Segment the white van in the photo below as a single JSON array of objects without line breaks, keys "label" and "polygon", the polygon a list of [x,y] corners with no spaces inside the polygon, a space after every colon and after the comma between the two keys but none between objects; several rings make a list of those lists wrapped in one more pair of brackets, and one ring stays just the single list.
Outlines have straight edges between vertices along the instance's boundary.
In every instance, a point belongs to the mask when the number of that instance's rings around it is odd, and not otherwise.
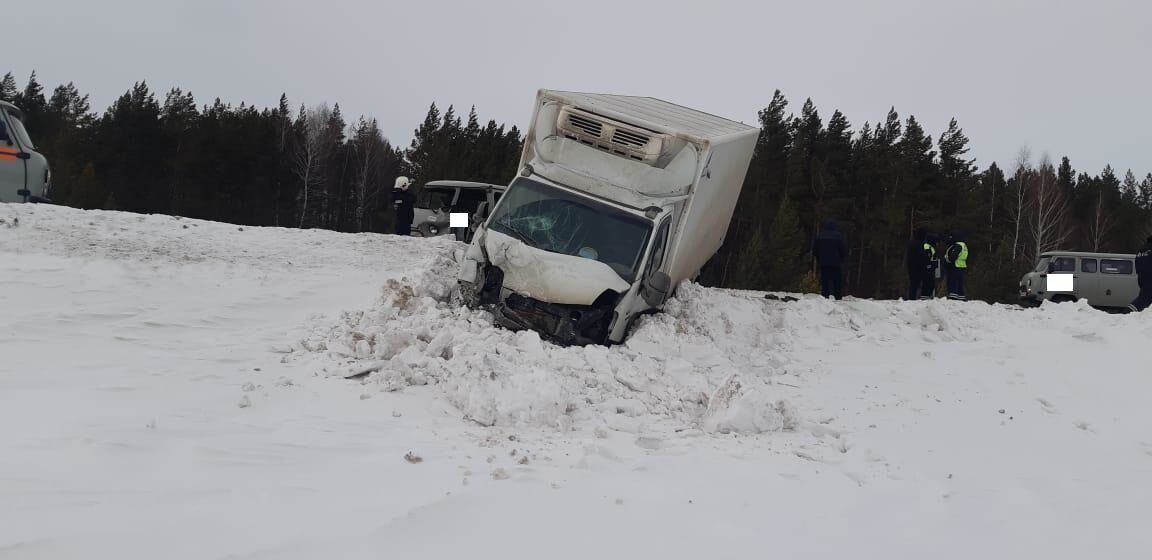
[{"label": "white van", "polygon": [[[1026,274],[1020,281],[1019,294],[1022,303],[1026,305],[1037,305],[1046,300],[1056,302],[1085,300],[1094,307],[1107,308],[1122,308],[1128,306],[1140,292],[1134,263],[1135,255],[1125,254],[1055,251],[1042,253],[1034,269]],[[1072,274],[1073,291],[1052,292],[1048,289],[1047,282],[1049,274]]]},{"label": "white van", "polygon": [[31,202],[47,202],[48,198],[51,175],[46,157],[36,151],[33,143],[23,125],[23,113],[16,107],[6,102],[0,101],[0,203]]},{"label": "white van", "polygon": [[[419,237],[433,237],[441,235],[453,234],[458,241],[471,242],[473,233],[478,225],[500,199],[506,189],[505,185],[465,181],[440,180],[425,183],[417,195],[411,235]],[[450,217],[451,213],[466,213],[469,217],[469,228],[450,228]]]}]

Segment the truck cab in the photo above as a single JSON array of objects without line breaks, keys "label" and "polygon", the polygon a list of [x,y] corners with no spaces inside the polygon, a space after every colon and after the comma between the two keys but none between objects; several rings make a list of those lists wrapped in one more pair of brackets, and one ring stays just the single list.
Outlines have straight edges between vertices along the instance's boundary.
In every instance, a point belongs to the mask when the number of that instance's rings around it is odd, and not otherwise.
[{"label": "truck cab", "polygon": [[0,100],[0,203],[33,202],[48,202],[51,175],[46,157],[36,151],[35,147],[23,124],[23,113],[12,104]]},{"label": "truck cab", "polygon": [[[1055,302],[1076,301],[1084,300],[1095,308],[1121,308],[1127,306],[1140,293],[1134,267],[1134,254],[1124,254],[1060,251],[1049,251],[1041,254],[1033,270],[1025,274],[1019,283],[1019,296],[1022,304],[1030,306],[1038,305],[1046,300]],[[1048,288],[1048,277],[1053,274],[1070,274],[1074,283],[1071,291],[1053,291]]]}]

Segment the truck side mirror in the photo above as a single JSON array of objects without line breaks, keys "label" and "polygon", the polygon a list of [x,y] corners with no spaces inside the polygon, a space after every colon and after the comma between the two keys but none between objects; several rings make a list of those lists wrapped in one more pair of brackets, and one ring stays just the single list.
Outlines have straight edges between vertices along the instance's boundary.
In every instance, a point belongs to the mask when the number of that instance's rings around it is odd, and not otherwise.
[{"label": "truck side mirror", "polygon": [[667,298],[671,285],[670,278],[665,272],[655,272],[646,279],[641,289],[641,294],[646,303],[653,307],[661,306]]}]

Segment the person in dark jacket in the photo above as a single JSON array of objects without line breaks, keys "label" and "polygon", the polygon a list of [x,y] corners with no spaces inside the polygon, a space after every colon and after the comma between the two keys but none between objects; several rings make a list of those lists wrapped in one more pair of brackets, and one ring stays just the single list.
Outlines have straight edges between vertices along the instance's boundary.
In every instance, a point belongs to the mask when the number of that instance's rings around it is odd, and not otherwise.
[{"label": "person in dark jacket", "polygon": [[847,254],[846,245],[842,234],[834,221],[827,220],[822,224],[822,228],[815,238],[812,247],[812,254],[820,269],[821,293],[823,297],[834,297],[838,300],[842,299],[843,278],[842,267]]},{"label": "person in dark jacket", "polygon": [[969,250],[962,233],[957,232],[948,236],[945,243],[946,248],[944,254],[943,260],[947,280],[948,298],[952,300],[966,301],[965,278],[968,266]]},{"label": "person in dark jacket", "polygon": [[908,244],[908,253],[904,257],[904,265],[908,267],[908,300],[923,300],[935,296],[935,269],[939,264],[935,250],[936,236],[921,228],[916,230],[914,237]]},{"label": "person in dark jacket", "polygon": [[400,176],[396,180],[392,195],[392,200],[395,212],[395,234],[405,236],[410,235],[412,223],[414,219],[414,212],[415,196],[409,191],[410,181],[407,177]]},{"label": "person in dark jacket", "polygon": [[1146,239],[1146,244],[1143,251],[1137,254],[1135,261],[1135,267],[1138,278],[1139,294],[1135,300],[1129,306],[1130,311],[1142,311],[1152,305],[1152,235]]},{"label": "person in dark jacket", "polygon": [[940,265],[936,247],[940,240],[939,235],[932,233],[928,233],[923,244],[923,257],[925,266],[922,272],[919,299],[926,300],[934,298],[937,286],[937,272]]},{"label": "person in dark jacket", "polygon": [[925,272],[930,270],[931,261],[934,256],[934,250],[930,251],[929,234],[924,228],[917,228],[907,247],[906,258],[906,264],[908,279],[908,300],[920,299],[925,283]]}]

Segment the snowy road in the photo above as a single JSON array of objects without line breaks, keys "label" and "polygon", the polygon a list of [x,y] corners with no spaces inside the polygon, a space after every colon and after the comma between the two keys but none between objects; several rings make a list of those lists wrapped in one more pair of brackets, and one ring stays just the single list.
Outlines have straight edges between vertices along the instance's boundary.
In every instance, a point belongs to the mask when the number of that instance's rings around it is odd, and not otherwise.
[{"label": "snowy road", "polygon": [[[950,302],[766,302],[757,294],[686,286],[665,313],[645,320],[629,345],[608,350],[556,348],[532,336],[493,329],[484,315],[439,303],[449,241],[230,226],[164,217],[0,204],[0,516],[0,558],[620,558],[742,558],[778,555],[811,558],[1145,558],[1152,547],[1152,412],[1146,348],[1152,337],[1152,316],[1112,316],[1071,304],[1030,310]],[[365,363],[378,370],[360,384],[337,375]]]}]

